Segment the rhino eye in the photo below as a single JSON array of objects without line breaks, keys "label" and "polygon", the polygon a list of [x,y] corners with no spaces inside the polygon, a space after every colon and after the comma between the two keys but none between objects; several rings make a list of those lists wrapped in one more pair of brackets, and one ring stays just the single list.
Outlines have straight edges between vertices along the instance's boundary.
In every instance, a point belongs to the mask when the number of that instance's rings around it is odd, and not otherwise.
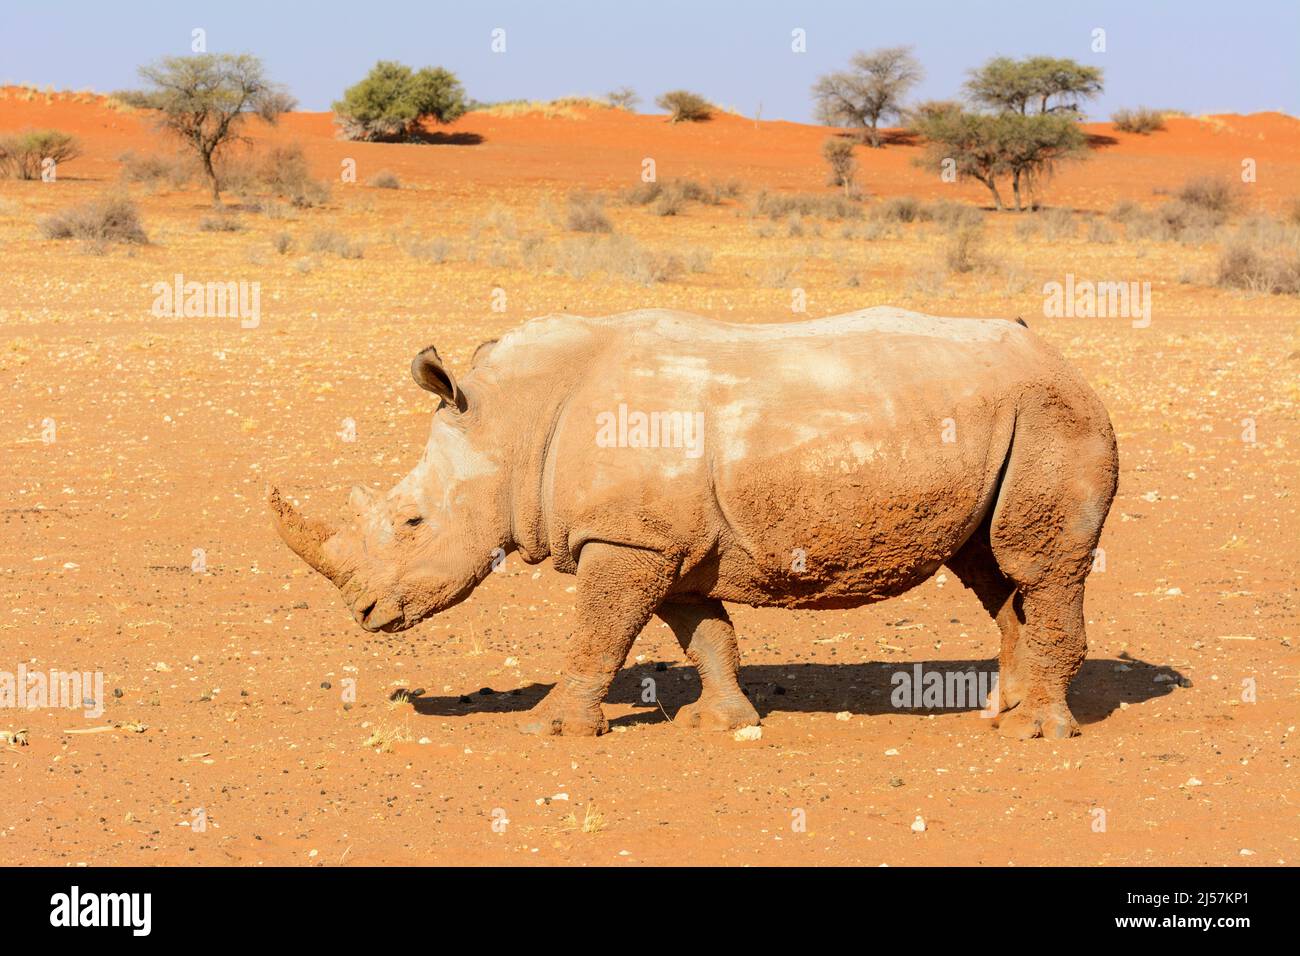
[{"label": "rhino eye", "polygon": [[410,518],[409,518],[404,522],[406,526],[411,528],[418,527],[423,521],[423,516],[415,516]]}]

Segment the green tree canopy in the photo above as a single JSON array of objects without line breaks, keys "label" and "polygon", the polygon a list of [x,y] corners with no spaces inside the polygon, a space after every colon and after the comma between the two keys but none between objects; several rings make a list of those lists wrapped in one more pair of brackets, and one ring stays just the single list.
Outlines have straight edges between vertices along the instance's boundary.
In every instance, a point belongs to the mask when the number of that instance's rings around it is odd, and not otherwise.
[{"label": "green tree canopy", "polygon": [[395,61],[379,61],[361,81],[345,90],[343,98],[332,105],[345,138],[370,141],[401,141],[419,136],[421,119],[430,118],[439,123],[450,123],[467,111],[464,89],[453,73],[440,67],[427,67],[416,71]]},{"label": "green tree canopy", "polygon": [[974,179],[989,188],[997,210],[1005,208],[998,187],[999,179],[1010,178],[1017,212],[1024,208],[1024,192],[1031,193],[1055,171],[1058,163],[1081,157],[1087,140],[1071,116],[1045,114],[1026,115],[1017,112],[981,113],[959,110],[942,110],[920,117],[916,127],[928,142],[924,164],[942,171],[946,163],[952,163],[958,179]]},{"label": "green tree canopy", "polygon": [[1084,65],[1070,59],[1035,56],[1019,60],[1003,57],[993,58],[980,68],[973,70],[966,84],[967,93],[975,103],[995,110],[1021,113],[1078,112],[1080,100],[1097,96],[1103,88],[1101,68]]}]

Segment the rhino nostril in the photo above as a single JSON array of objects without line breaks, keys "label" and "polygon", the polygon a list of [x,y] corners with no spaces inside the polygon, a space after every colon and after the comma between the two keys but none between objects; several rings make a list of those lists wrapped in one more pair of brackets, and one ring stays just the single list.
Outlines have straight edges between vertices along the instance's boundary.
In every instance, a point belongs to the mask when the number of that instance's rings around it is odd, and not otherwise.
[{"label": "rhino nostril", "polygon": [[361,620],[366,620],[377,604],[377,600],[370,602],[361,612]]}]

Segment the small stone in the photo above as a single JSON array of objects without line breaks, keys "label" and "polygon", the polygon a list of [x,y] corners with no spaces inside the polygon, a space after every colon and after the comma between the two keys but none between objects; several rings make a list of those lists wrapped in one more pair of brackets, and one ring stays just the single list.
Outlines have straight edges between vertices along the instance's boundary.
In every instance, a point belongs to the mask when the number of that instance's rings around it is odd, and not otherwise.
[{"label": "small stone", "polygon": [[491,695],[496,692],[490,687],[483,687],[477,692],[481,696],[487,696]]},{"label": "small stone", "polygon": [[851,718],[851,713],[847,711],[839,711],[835,716],[837,721],[848,722]]},{"label": "small stone", "polygon": [[911,830],[915,832],[926,832],[926,824],[922,817],[918,815],[911,825]]},{"label": "small stone", "polygon": [[889,782],[889,786],[893,788],[898,788],[904,786],[903,778],[895,776],[890,778]]},{"label": "small stone", "polygon": [[761,739],[762,735],[762,730],[761,726],[751,726],[738,729],[733,735],[733,739],[737,741],[752,741]]}]

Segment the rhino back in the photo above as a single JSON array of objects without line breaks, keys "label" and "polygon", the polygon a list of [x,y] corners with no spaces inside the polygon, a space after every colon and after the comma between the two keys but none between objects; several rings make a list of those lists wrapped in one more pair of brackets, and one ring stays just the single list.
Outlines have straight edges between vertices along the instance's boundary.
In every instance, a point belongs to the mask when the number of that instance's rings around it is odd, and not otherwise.
[{"label": "rhino back", "polygon": [[650,311],[587,321],[585,366],[564,406],[549,457],[551,473],[545,505],[552,553],[562,569],[586,540],[612,540],[674,553],[687,569],[720,565],[733,593],[714,595],[761,603],[764,590],[788,594],[792,584],[781,577],[799,553],[807,554],[826,580],[805,573],[799,580],[824,600],[826,590],[896,592],[907,580],[927,575],[967,536],[988,507],[1010,438],[1018,392],[1051,374],[1052,357],[1023,327],[999,320],[944,319],[889,309],[779,325],[731,325],[673,312]]}]

